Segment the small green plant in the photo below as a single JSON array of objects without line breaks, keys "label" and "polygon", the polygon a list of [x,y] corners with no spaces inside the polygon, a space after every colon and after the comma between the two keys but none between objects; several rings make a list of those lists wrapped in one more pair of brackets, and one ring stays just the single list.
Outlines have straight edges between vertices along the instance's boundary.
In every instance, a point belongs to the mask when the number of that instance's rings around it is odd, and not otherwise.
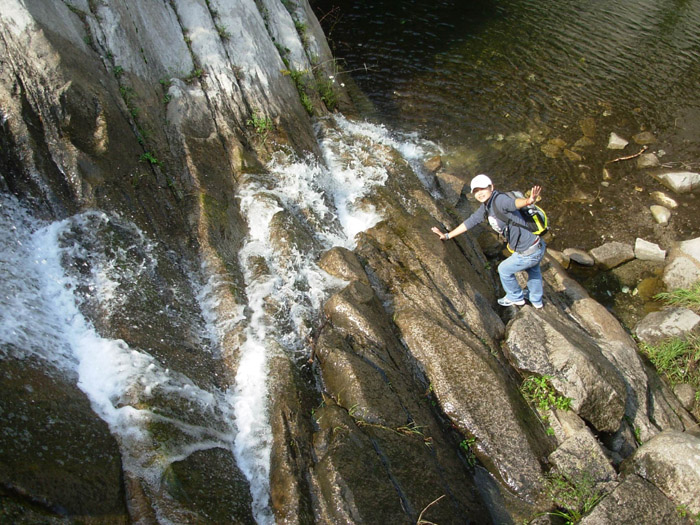
[{"label": "small green plant", "polygon": [[602,498],[604,494],[596,486],[590,476],[585,474],[577,477],[572,477],[559,474],[549,474],[545,480],[545,486],[549,496],[558,509],[550,514],[564,519],[567,525],[572,525],[580,521],[582,517],[589,513]]},{"label": "small green plant", "polygon": [[184,80],[187,84],[194,82],[195,79],[202,79],[205,74],[204,70],[202,68],[196,67],[184,78]]},{"label": "small green plant", "polygon": [[251,118],[247,122],[248,125],[254,127],[256,132],[261,138],[263,144],[264,144],[269,133],[274,127],[272,120],[270,118],[263,116],[259,116],[255,111]]},{"label": "small green plant", "polygon": [[297,89],[301,103],[309,115],[313,115],[313,105],[307,91],[306,80],[305,82],[304,75],[308,73],[307,71],[285,70],[281,70],[282,74],[290,76],[291,79]]},{"label": "small green plant", "polygon": [[659,373],[667,379],[672,386],[681,383],[688,383],[696,388],[700,388],[700,337],[696,335],[690,335],[686,339],[672,338],[653,345],[645,343],[640,343],[640,349],[653,363]]},{"label": "small green plant", "polygon": [[695,525],[700,525],[700,512],[694,515],[691,510],[685,504],[681,504],[676,507],[676,511],[679,517],[692,520]]},{"label": "small green plant", "polygon": [[570,410],[572,401],[570,398],[558,395],[556,391],[550,382],[551,376],[545,375],[540,377],[534,376],[528,377],[523,383],[520,390],[527,401],[536,405],[538,409],[545,410],[552,408],[556,408],[562,410]]},{"label": "small green plant", "polygon": [[476,441],[476,437],[470,437],[462,440],[459,445],[460,449],[464,452],[467,462],[470,466],[474,466],[476,463],[476,457],[472,448]]},{"label": "small green plant", "polygon": [[144,153],[140,156],[140,161],[142,162],[146,162],[152,165],[155,165],[162,166],[162,162],[155,157],[152,152],[149,151]]},{"label": "small green plant", "polygon": [[112,71],[115,78],[119,79],[122,75],[124,71],[123,67],[118,65],[113,67]]},{"label": "small green plant", "polygon": [[225,41],[230,39],[231,37],[231,33],[229,32],[227,27],[221,24],[217,24],[216,27],[218,33],[220,38]]},{"label": "small green plant", "polygon": [[320,95],[321,99],[329,110],[332,111],[336,108],[337,104],[337,97],[335,93],[332,88],[332,79],[317,83],[317,89]]},{"label": "small green plant", "polygon": [[671,305],[685,307],[700,313],[700,280],[688,289],[678,289],[668,292],[663,292],[656,295],[655,299],[663,301]]}]

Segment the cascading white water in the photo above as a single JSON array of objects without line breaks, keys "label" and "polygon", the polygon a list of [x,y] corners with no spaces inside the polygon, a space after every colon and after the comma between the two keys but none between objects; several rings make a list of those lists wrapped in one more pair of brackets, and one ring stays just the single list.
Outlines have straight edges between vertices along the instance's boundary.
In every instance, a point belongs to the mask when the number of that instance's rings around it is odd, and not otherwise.
[{"label": "cascading white water", "polygon": [[[189,278],[203,327],[193,329],[210,359],[218,359],[226,332],[243,327],[246,340],[238,351],[239,361],[235,385],[227,390],[202,387],[181,371],[177,373],[146,348],[131,348],[126,342],[101,336],[81,311],[81,304],[97,308],[107,318],[120,309],[127,293],[158,270],[160,253],[155,244],[127,220],[100,212],[87,212],[51,224],[34,219],[15,198],[0,194],[0,228],[9,234],[0,238],[1,271],[0,358],[23,359],[33,354],[58,368],[78,375],[78,384],[121,444],[125,470],[157,487],[165,468],[195,451],[216,447],[232,450],[237,464],[250,483],[254,516],[258,523],[274,523],[269,488],[271,433],[268,412],[269,362],[276,353],[295,358],[304,355],[306,339],[326,297],[345,284],[327,274],[316,265],[322,252],[334,246],[355,247],[355,235],[379,222],[382,214],[364,200],[376,187],[384,184],[392,158],[384,146],[396,149],[412,165],[438,151],[431,143],[393,138],[384,128],[335,116],[331,122],[319,122],[318,133],[323,159],[301,159],[277,153],[264,175],[249,176],[239,187],[241,214],[248,219],[249,235],[238,257],[245,278],[247,306],[224,314],[217,308],[218,290],[228,285],[224,277],[201,278],[208,273],[205,266]],[[197,415],[181,420],[138,405],[159,393],[187,405]],[[168,450],[154,448],[147,426],[154,421],[166,422],[188,438],[168,444]],[[121,248],[105,239],[114,228],[130,241]],[[275,220],[280,214],[297,226],[302,241]],[[133,330],[148,330],[148,311],[139,319],[133,319]],[[179,312],[172,311],[172,323],[182,323]],[[165,514],[158,515],[163,522],[170,521]]]},{"label": "cascading white water", "polygon": [[[393,138],[385,128],[367,123],[355,123],[337,115],[331,123],[320,122],[317,128],[323,160],[309,158],[301,160],[279,153],[268,166],[269,173],[243,181],[239,190],[242,215],[248,219],[249,237],[239,256],[244,272],[251,315],[246,344],[242,348],[234,400],[237,427],[236,458],[251,484],[258,523],[272,523],[272,516],[265,506],[269,497],[269,461],[271,437],[267,415],[267,362],[272,352],[283,351],[293,355],[303,351],[310,324],[317,316],[323,301],[334,288],[344,285],[318,268],[317,261],[322,252],[334,246],[355,247],[355,235],[373,226],[381,219],[380,213],[363,200],[376,187],[385,183],[392,158],[379,145],[385,145],[398,149],[410,163],[435,153],[437,147],[428,143],[410,142]],[[292,215],[304,233],[309,233],[314,240],[305,252],[287,241],[285,253],[279,253],[271,239],[282,232],[273,231],[272,224],[278,213]],[[275,302],[275,310],[285,312],[286,323],[280,323],[267,313],[270,300]],[[265,271],[259,271],[263,260]]]}]

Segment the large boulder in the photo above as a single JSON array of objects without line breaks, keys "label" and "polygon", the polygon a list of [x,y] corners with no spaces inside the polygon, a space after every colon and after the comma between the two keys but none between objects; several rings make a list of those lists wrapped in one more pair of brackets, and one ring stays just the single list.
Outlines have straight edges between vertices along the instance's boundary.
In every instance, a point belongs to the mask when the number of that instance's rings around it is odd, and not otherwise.
[{"label": "large boulder", "polygon": [[661,433],[645,444],[623,466],[623,472],[636,474],[655,486],[678,505],[682,505],[694,514],[700,513],[700,452],[700,437],[697,433],[674,431],[669,430]]},{"label": "large boulder", "polygon": [[[535,502],[541,489],[542,459],[550,445],[535,416],[498,362],[483,343],[471,333],[436,322],[415,311],[402,311],[397,316],[396,322],[409,349],[430,382],[433,391],[444,413],[463,434],[476,437],[477,457],[494,471],[517,494],[529,501]],[[484,404],[484,400],[499,400]]]},{"label": "large boulder", "polygon": [[600,432],[614,432],[619,429],[625,410],[627,392],[622,376],[604,356],[594,339],[556,310],[550,309],[538,312],[531,308],[522,308],[507,327],[506,343],[510,360],[517,369],[524,373],[551,377],[552,384],[561,394],[572,399],[572,409]]},{"label": "large boulder", "polygon": [[592,511],[579,522],[582,525],[634,525],[643,524],[666,525],[689,525],[688,520],[680,515],[674,502],[665,495],[652,484],[637,475],[630,475],[609,495],[596,505]]}]

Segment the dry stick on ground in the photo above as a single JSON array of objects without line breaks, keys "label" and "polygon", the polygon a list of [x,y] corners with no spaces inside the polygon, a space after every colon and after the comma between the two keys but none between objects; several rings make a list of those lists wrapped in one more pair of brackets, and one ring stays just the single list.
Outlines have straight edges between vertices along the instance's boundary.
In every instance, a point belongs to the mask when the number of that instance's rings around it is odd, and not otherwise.
[{"label": "dry stick on ground", "polygon": [[427,521],[422,519],[424,514],[429,508],[440,500],[445,497],[444,493],[443,495],[439,497],[425,507],[421,512],[418,518],[417,524],[415,525],[437,525],[432,522]]},{"label": "dry stick on ground", "polygon": [[621,157],[605,162],[605,166],[606,165],[621,161],[629,160],[637,157],[644,153],[648,148],[646,145],[637,153],[629,156]]}]

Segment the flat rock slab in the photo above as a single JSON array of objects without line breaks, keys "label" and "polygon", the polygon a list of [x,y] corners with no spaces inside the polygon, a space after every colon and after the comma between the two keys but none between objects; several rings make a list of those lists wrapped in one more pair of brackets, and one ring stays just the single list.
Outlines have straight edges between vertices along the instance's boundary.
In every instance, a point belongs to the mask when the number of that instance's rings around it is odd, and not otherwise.
[{"label": "flat rock slab", "polygon": [[562,253],[571,260],[581,265],[586,266],[595,266],[595,259],[587,252],[583,250],[576,248],[566,248]]},{"label": "flat rock slab", "polygon": [[700,188],[700,174],[692,172],[670,172],[666,173],[658,174],[654,176],[663,184],[677,193],[689,193],[699,188]]},{"label": "flat rock slab", "polygon": [[634,259],[634,249],[630,245],[614,241],[590,250],[590,254],[602,269],[607,270],[615,267],[630,260]]},{"label": "flat rock slab", "polygon": [[694,330],[700,327],[700,317],[691,310],[684,308],[670,308],[655,312],[649,313],[638,323],[635,329],[635,333],[640,340],[649,344],[656,344],[662,340],[674,337],[682,337]]},{"label": "flat rock slab", "polygon": [[658,245],[637,237],[635,242],[634,253],[636,259],[657,262],[665,262],[666,251],[661,249]]},{"label": "flat rock slab", "polygon": [[680,516],[674,503],[652,484],[637,476],[633,475],[626,478],[611,494],[606,497],[586,516],[579,523],[583,525],[643,524],[666,525],[688,525],[688,520]]}]

